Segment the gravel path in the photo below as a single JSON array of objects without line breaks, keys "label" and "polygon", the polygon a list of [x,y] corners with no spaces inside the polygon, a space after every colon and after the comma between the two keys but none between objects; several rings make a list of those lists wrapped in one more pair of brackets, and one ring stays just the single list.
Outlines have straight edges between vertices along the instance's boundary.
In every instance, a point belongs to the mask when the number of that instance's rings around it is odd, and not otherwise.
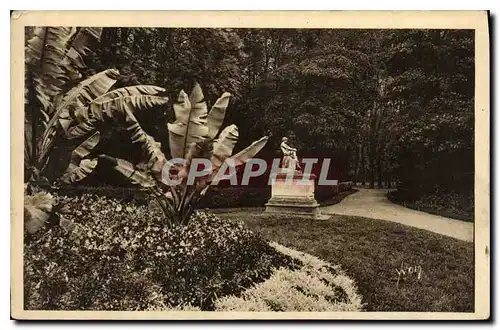
[{"label": "gravel path", "polygon": [[466,222],[448,218],[406,208],[389,201],[386,196],[387,189],[364,189],[356,188],[360,191],[350,195],[337,204],[320,208],[323,214],[335,214],[355,216],[360,216],[370,218],[391,221],[414,227],[431,231],[440,234],[466,241],[473,241],[473,230],[474,226],[472,222]]}]

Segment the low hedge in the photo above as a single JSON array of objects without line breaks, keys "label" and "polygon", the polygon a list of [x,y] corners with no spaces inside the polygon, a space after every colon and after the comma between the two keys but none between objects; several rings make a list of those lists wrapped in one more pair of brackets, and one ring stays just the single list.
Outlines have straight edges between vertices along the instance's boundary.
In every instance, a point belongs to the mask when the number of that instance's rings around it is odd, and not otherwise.
[{"label": "low hedge", "polygon": [[338,185],[332,186],[327,186],[317,185],[315,188],[315,198],[318,202],[322,202],[330,199],[335,196],[339,194],[339,189]]},{"label": "low hedge", "polygon": [[[201,199],[198,208],[203,209],[229,208],[242,207],[263,207],[271,197],[271,187],[230,186],[228,187],[215,187],[211,188],[205,197]],[[59,188],[55,193],[70,197],[76,197],[85,194],[89,194],[102,197],[111,198],[136,205],[147,205],[150,201],[150,197],[140,189],[133,187],[123,187],[103,186],[93,187],[77,185]],[[349,183],[341,183],[335,186],[323,186],[317,185],[315,188],[315,198],[319,203],[331,200],[335,196],[352,188],[352,181],[350,186]]]},{"label": "low hedge", "polygon": [[344,191],[339,193],[328,199],[322,201],[318,201],[321,206],[325,206],[334,205],[340,203],[343,199],[352,194],[358,192],[358,190],[356,189],[349,189],[351,190]]},{"label": "low hedge", "polygon": [[466,221],[474,221],[474,200],[473,191],[467,194],[452,192],[440,192],[428,193],[417,196],[409,192],[401,190],[395,190],[388,193],[388,198],[393,202],[409,208],[425,212],[459,220]]},{"label": "low hedge", "polygon": [[352,181],[348,181],[346,182],[341,182],[338,184],[338,188],[339,192],[343,192],[348,191],[352,189],[353,189],[354,185]]},{"label": "low hedge", "polygon": [[246,207],[260,207],[265,205],[271,196],[271,187],[250,187],[215,187],[210,189],[205,197],[200,202],[198,206],[200,209],[207,208],[223,208]]},{"label": "low hedge", "polygon": [[[258,187],[227,187],[221,188],[215,187],[208,192],[206,197],[202,199],[199,205],[199,209],[208,208],[224,208],[247,207],[263,207],[267,203],[271,196],[271,187],[266,187],[262,188]],[[321,202],[330,200],[339,193],[338,186],[316,186],[315,191],[315,197],[318,202]]]}]

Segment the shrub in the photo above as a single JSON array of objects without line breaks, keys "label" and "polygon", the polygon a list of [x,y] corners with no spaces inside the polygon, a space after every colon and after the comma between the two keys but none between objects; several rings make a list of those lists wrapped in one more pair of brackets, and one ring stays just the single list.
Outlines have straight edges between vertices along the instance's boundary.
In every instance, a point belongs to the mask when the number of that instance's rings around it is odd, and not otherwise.
[{"label": "shrub", "polygon": [[337,185],[331,186],[317,185],[315,188],[315,199],[320,202],[328,200],[335,196],[339,193],[338,187]]},{"label": "shrub", "polygon": [[354,186],[352,181],[347,181],[349,182],[340,182],[338,185],[339,192],[343,192],[351,190]]},{"label": "shrub", "polygon": [[396,190],[389,193],[388,198],[392,201],[410,208],[433,214],[465,221],[474,221],[474,199],[473,192],[468,194],[455,192],[436,192],[417,195],[411,192],[407,191]]},{"label": "shrub", "polygon": [[[244,187],[215,187],[209,191],[205,197],[200,202],[198,207],[201,209],[206,208],[224,208],[247,207],[264,207],[270,198],[271,196],[271,187],[250,187],[246,186]],[[338,195],[339,191],[338,186],[325,186],[317,185],[315,188],[315,199],[320,202],[329,200]]]},{"label": "shrub", "polygon": [[164,308],[213,309],[215,299],[224,295],[237,294],[246,288],[271,276],[273,269],[281,267],[293,267],[300,264],[277,252],[258,236],[237,223],[223,221],[213,215],[197,212],[187,226],[168,229],[164,226],[164,219],[145,206],[122,205],[119,200],[88,195],[77,197],[57,197],[72,207],[73,213],[66,215],[65,226],[51,226],[32,235],[25,234],[24,260],[25,264],[24,279],[25,309],[49,310],[155,310]]},{"label": "shrub", "polygon": [[271,195],[271,187],[250,187],[246,186],[244,187],[215,187],[209,191],[205,197],[200,201],[199,208],[223,208],[246,207],[263,207],[269,199]]},{"label": "shrub", "polygon": [[[209,190],[205,196],[200,201],[198,205],[198,209],[236,208],[237,207],[264,207],[271,196],[271,186],[261,187],[252,187],[248,186],[234,187],[221,187],[215,186]],[[96,186],[95,187],[78,185],[80,186],[66,186],[58,189],[58,193],[70,197],[75,197],[84,194],[88,194],[116,199],[126,203],[131,203],[141,205],[145,205],[151,202],[151,197],[144,193],[140,188],[130,187]],[[329,200],[339,194],[339,186],[315,186],[315,199],[320,202]]]},{"label": "shrub", "polygon": [[[225,208],[248,207],[264,207],[271,196],[271,186],[265,187],[215,187],[209,191],[205,197],[200,201],[199,206],[200,209],[207,208]],[[337,203],[344,197],[348,195],[349,193],[354,192],[352,182],[344,184],[342,192],[346,194],[339,196],[340,191],[338,185],[330,186],[316,185],[315,190],[315,199],[319,202],[328,202],[329,205]]]}]

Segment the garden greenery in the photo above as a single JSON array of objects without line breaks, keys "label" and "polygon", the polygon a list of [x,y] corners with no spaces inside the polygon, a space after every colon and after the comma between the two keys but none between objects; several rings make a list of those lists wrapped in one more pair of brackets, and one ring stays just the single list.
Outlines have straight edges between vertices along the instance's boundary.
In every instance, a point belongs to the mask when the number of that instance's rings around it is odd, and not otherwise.
[{"label": "garden greenery", "polygon": [[[34,29],[33,37],[27,41],[26,54],[27,75],[26,124],[25,161],[27,169],[28,194],[37,186],[49,187],[50,183],[45,174],[57,138],[62,136],[69,140],[85,139],[72,152],[67,169],[59,179],[65,183],[74,183],[87,177],[96,167],[99,160],[110,161],[115,169],[126,176],[132,182],[138,184],[152,194],[164,212],[167,226],[184,225],[188,222],[197,202],[205,195],[211,181],[227,158],[236,166],[243,164],[260,151],[267,141],[267,137],[262,138],[236,154],[231,155],[238,138],[238,127],[231,125],[220,131],[230,97],[230,93],[225,93],[215,102],[209,113],[200,85],[196,84],[189,96],[182,90],[174,107],[176,121],[168,124],[170,157],[184,159],[184,164],[173,164],[174,176],[183,181],[179,187],[173,187],[163,180],[171,175],[161,172],[169,163],[161,149],[161,145],[145,132],[135,117],[136,112],[166,104],[169,98],[158,95],[166,90],[156,86],[143,85],[131,86],[110,90],[119,77],[119,72],[113,68],[88,77],[71,88],[86,68],[84,57],[88,52],[88,44],[99,39],[103,28],[79,28],[46,27]],[[132,143],[141,146],[144,162],[138,166],[126,160],[103,154],[97,156],[92,152],[100,140],[101,132],[109,124],[119,125],[125,128]],[[195,185],[187,185],[186,180],[193,157],[208,159],[214,167],[213,174],[196,180]],[[37,217],[35,223],[43,223],[45,217]],[[26,212],[31,216],[38,212]]]},{"label": "garden greenery", "polygon": [[[181,159],[181,163],[168,161],[166,157],[158,147],[150,155],[149,164],[154,164],[144,170],[125,160],[106,156],[100,157],[111,162],[116,170],[124,175],[132,182],[146,189],[156,200],[165,214],[166,222],[169,227],[187,224],[196,206],[210,187],[210,183],[223,173],[229,162],[233,166],[243,165],[264,147],[267,141],[267,137],[263,137],[237,153],[233,155],[233,151],[238,139],[238,128],[234,125],[228,126],[221,131],[221,126],[223,122],[229,102],[230,94],[225,92],[214,104],[208,113],[201,86],[196,83],[189,97],[183,90],[179,94],[178,101],[173,105],[176,119],[173,123],[168,123],[170,155],[172,159]],[[191,183],[189,178],[195,178],[190,172],[194,169],[191,163],[195,160],[205,160],[211,164],[211,172],[197,178]],[[174,180],[178,184],[171,184]]]},{"label": "garden greenery", "polygon": [[[25,199],[26,222],[37,226],[28,225],[31,231],[36,230],[48,219],[48,205],[56,205],[55,201],[49,201],[52,195],[43,193],[40,189],[49,189],[54,179],[66,183],[72,183],[82,180],[92,172],[97,165],[97,159],[91,152],[99,142],[102,125],[112,122],[124,125],[131,136],[132,142],[141,145],[147,154],[155,143],[142,129],[134,116],[134,112],[167,103],[168,98],[156,95],[165,89],[155,86],[132,86],[109,91],[119,78],[119,72],[114,69],[106,70],[81,80],[86,68],[85,57],[89,52],[89,45],[99,40],[103,28],[47,27],[37,27],[28,39],[26,49],[25,140],[25,181],[27,185],[27,194],[41,194],[37,198]],[[49,178],[52,171],[48,167],[55,146],[61,138],[83,140],[71,153],[70,161],[65,171],[60,178]],[[43,201],[43,205],[37,206],[36,201]],[[60,162],[60,156],[56,155],[55,159]]]},{"label": "garden greenery", "polygon": [[[195,212],[193,218],[187,225],[167,229],[164,225],[163,215],[147,205],[136,205],[112,198],[103,198],[88,194],[73,197],[55,196],[58,201],[70,206],[71,211],[64,216],[68,221],[59,226],[47,224],[47,230],[25,235],[24,264],[24,309],[33,310],[231,310],[239,306],[244,310],[302,310],[319,311],[359,310],[361,306],[355,283],[345,276],[338,266],[333,266],[309,255],[300,253],[274,243],[270,245],[257,234],[243,227],[242,223],[220,219],[211,213]],[[262,298],[257,301],[255,295],[260,292]]]},{"label": "garden greenery", "polygon": [[118,199],[101,198],[86,194],[79,197],[56,196],[58,200],[70,206],[73,211],[65,215],[69,222],[60,226],[54,225],[25,237],[26,247],[24,251],[25,270],[24,275],[25,308],[43,310],[144,310],[161,306],[182,306],[188,304],[206,310],[214,309],[214,302],[217,298],[230,294],[236,294],[249,287],[268,278],[275,268],[301,266],[299,262],[276,251],[257,235],[245,228],[239,223],[223,221],[210,214],[196,213],[189,225],[172,228],[165,228],[162,214],[153,212],[150,207],[123,203]]}]

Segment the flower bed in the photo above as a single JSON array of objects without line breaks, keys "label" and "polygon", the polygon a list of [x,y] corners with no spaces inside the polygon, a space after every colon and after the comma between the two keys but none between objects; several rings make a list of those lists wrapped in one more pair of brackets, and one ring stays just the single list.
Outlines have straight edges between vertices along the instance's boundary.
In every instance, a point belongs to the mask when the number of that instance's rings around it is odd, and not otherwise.
[{"label": "flower bed", "polygon": [[[57,199],[69,205],[72,212],[65,215],[64,226],[49,224],[34,234],[25,234],[24,263],[24,294],[25,310],[215,310],[217,305],[222,310],[227,310],[232,301],[239,306],[235,299],[248,290],[263,282],[265,291],[269,283],[284,281],[286,288],[291,283],[313,280],[317,282],[319,277],[310,273],[311,268],[304,268],[305,261],[270,245],[259,236],[238,222],[222,220],[211,214],[197,212],[187,226],[167,229],[161,215],[150,206],[125,203],[117,199],[85,194],[79,197],[58,196]],[[328,291],[327,285],[337,285],[332,283],[318,287],[327,299],[335,299],[337,293]],[[343,309],[336,303],[334,308],[326,303],[317,308]],[[301,288],[307,293],[312,288],[305,283]],[[318,302],[314,297],[308,310]],[[339,304],[351,304],[350,300]]]},{"label": "flower bed", "polygon": [[24,269],[25,309],[89,310],[142,310],[158,306],[176,306],[189,304],[208,310],[213,309],[213,302],[217,297],[236,293],[253,284],[269,277],[274,268],[283,266],[294,267],[292,259],[278,253],[257,235],[237,223],[223,221],[212,215],[198,212],[188,226],[171,229],[167,229],[160,215],[154,214],[148,206],[122,205],[119,200],[85,195],[78,197],[58,197],[71,205],[73,212],[67,218],[75,224],[64,229],[58,225],[43,229],[33,235],[25,236]]}]

